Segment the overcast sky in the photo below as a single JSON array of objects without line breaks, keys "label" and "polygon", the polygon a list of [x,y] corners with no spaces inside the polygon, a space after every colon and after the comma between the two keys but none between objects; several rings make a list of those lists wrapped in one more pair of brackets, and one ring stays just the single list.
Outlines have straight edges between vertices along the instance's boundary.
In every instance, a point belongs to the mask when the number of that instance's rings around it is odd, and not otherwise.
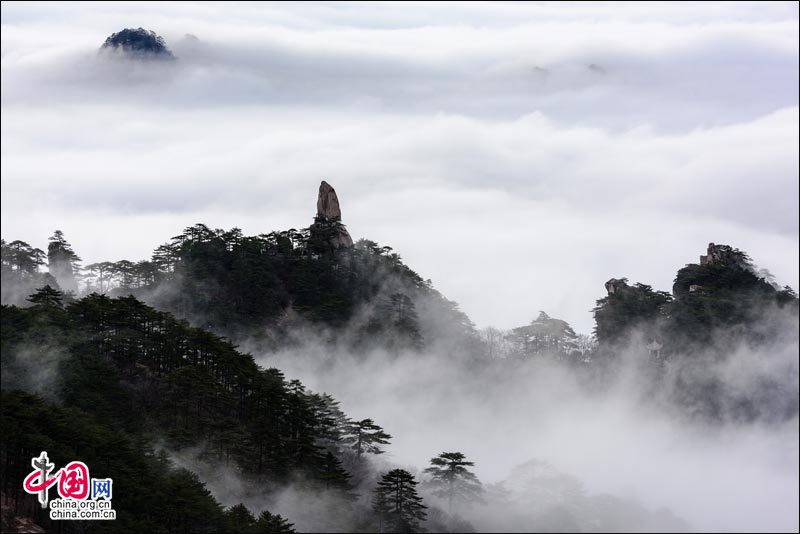
[{"label": "overcast sky", "polygon": [[[590,311],[609,277],[627,277],[669,291],[676,269],[697,259],[710,241],[742,248],[781,283],[798,287],[798,3],[588,4],[448,3],[444,4],[14,3],[2,3],[2,236],[44,248],[53,229],[60,228],[85,262],[148,258],[154,248],[196,222],[255,234],[311,224],[320,179],[335,186],[350,233],[392,246],[414,270],[462,307],[479,326],[511,327],[526,324],[542,309],[588,334],[593,324]],[[167,63],[110,62],[96,54],[106,36],[127,27],[145,27],[163,36],[178,59]]]}]

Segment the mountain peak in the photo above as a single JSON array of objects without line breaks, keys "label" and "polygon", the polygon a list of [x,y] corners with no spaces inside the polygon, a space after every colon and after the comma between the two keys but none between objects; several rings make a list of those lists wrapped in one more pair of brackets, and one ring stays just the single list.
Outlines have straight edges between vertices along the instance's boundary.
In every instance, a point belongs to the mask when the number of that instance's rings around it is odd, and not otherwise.
[{"label": "mountain peak", "polygon": [[154,32],[139,28],[135,29],[126,28],[109,36],[101,46],[101,50],[109,50],[117,52],[121,52],[127,55],[137,57],[149,57],[170,58],[174,57],[172,53],[167,47],[164,39]]},{"label": "mountain peak", "polygon": [[730,267],[734,267],[746,270],[752,270],[752,265],[748,256],[739,250],[726,245],[719,245],[712,242],[708,244],[706,255],[700,255],[699,261],[699,265],[720,264]]}]

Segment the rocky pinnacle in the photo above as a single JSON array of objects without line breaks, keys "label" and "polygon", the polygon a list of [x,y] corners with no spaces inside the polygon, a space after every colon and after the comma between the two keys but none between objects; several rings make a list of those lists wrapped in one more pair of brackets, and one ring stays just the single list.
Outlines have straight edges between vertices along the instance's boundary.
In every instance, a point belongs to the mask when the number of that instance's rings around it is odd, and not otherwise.
[{"label": "rocky pinnacle", "polygon": [[314,224],[311,228],[312,232],[318,235],[325,235],[327,240],[334,248],[343,247],[352,247],[353,243],[352,239],[345,227],[341,223],[341,211],[337,195],[333,187],[323,180],[320,185],[317,203],[317,213]]},{"label": "rocky pinnacle", "polygon": [[333,187],[329,185],[326,181],[322,181],[319,188],[319,193],[317,203],[317,217],[329,221],[336,221],[341,220],[341,212],[337,195]]}]

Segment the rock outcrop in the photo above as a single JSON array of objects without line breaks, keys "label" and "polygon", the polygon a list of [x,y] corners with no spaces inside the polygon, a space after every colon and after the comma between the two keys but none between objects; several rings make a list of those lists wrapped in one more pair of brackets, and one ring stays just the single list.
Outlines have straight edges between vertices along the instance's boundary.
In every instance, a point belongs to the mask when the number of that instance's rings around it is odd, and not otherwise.
[{"label": "rock outcrop", "polygon": [[320,185],[317,202],[317,213],[314,220],[314,224],[310,228],[311,235],[319,240],[323,241],[335,249],[341,247],[353,247],[353,241],[346,228],[341,222],[341,211],[337,194],[333,187],[323,180]]},{"label": "rock outcrop", "polygon": [[609,296],[616,293],[623,292],[631,287],[627,283],[627,278],[617,279],[612,278],[605,283],[605,287]]},{"label": "rock outcrop", "polygon": [[672,290],[673,297],[679,299],[692,294],[696,296],[708,296],[721,287],[729,284],[732,277],[739,279],[741,270],[755,275],[753,264],[747,254],[728,245],[716,244],[712,242],[708,244],[706,255],[699,255],[699,263],[690,263],[678,271]]},{"label": "rock outcrop", "polygon": [[317,213],[316,217],[319,219],[323,219],[328,221],[341,220],[341,212],[337,195],[333,187],[323,180],[320,185],[317,203]]},{"label": "rock outcrop", "polygon": [[707,250],[707,254],[699,257],[700,261],[700,265],[715,264],[721,264],[730,267],[735,267],[746,270],[752,269],[747,255],[738,250],[726,245],[717,245],[712,242],[708,244]]}]

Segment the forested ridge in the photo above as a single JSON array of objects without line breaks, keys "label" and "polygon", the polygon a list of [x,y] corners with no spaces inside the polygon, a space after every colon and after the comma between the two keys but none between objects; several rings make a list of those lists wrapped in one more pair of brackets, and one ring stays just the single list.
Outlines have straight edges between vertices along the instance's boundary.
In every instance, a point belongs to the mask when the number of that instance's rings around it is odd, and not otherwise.
[{"label": "forested ridge", "polygon": [[[30,517],[47,528],[53,526],[34,498],[21,490],[32,457],[45,448],[59,465],[77,457],[126,490],[114,498],[118,521],[59,525],[60,531],[245,532],[289,531],[291,519],[264,512],[258,518],[242,505],[224,509],[192,472],[175,468],[167,453],[194,447],[203,461],[228,466],[240,477],[269,491],[290,484],[330,497],[332,523],[363,531],[448,530],[458,523],[436,522],[442,511],[427,514],[413,475],[399,468],[386,473],[377,485],[370,480],[370,456],[380,454],[393,437],[372,419],[350,420],[330,394],[310,391],[275,368],[262,369],[230,340],[243,339],[268,351],[294,342],[292,330],[309,323],[360,355],[377,346],[397,357],[435,347],[478,372],[490,364],[550,359],[599,377],[620,367],[619,354],[634,351],[658,374],[673,363],[680,402],[705,417],[725,417],[722,406],[735,406],[733,417],[791,418],[797,411],[797,391],[765,378],[758,399],[720,387],[713,376],[699,380],[680,375],[680,370],[713,363],[737,343],[756,345],[773,342],[781,327],[762,320],[770,312],[796,321],[798,301],[793,289],[777,287],[756,271],[746,253],[717,244],[717,259],[678,270],[672,294],[621,279],[608,280],[607,295],[596,302],[594,338],[577,335],[567,323],[541,312],[531,324],[505,332],[488,328],[478,333],[467,317],[404,263],[391,249],[363,239],[350,247],[331,247],[331,235],[339,231],[336,224],[247,237],[237,229],[226,231],[195,225],[156,249],[151,260],[95,263],[85,266],[60,231],[51,236],[47,254],[21,241],[2,242],[3,305],[2,310],[3,429],[2,445],[4,525],[13,525],[13,516]],[[431,482],[445,499],[481,500],[480,482],[463,467],[473,465],[457,451],[432,459]],[[409,502],[388,505],[392,488]]]},{"label": "forested ridge", "polygon": [[[171,451],[202,444],[202,459],[231,466],[245,479],[276,489],[289,481],[339,496],[338,506],[351,506],[354,496],[343,460],[357,471],[368,454],[379,454],[391,436],[371,420],[350,421],[330,395],[309,392],[298,380],[287,380],[278,369],[259,369],[251,356],[238,352],[229,341],[152,308],[131,297],[110,298],[95,293],[64,306],[62,293],[47,286],[31,296],[32,307],[2,306],[3,401],[3,491],[15,514],[30,515],[48,524],[35,499],[21,492],[22,479],[29,472],[30,458],[45,447],[57,463],[78,457],[127,490],[114,500],[121,521],[93,526],[101,530],[147,529],[157,532],[216,532],[224,530],[228,518],[194,475],[169,468],[165,455],[154,452],[152,442]],[[171,506],[153,506],[159,502],[174,501],[169,492],[176,492],[186,505],[178,515]],[[54,366],[51,378],[35,384],[29,381],[45,366]],[[41,390],[41,395],[56,402],[50,403],[19,389]],[[138,512],[144,508],[153,510],[153,515]]]},{"label": "forested ridge", "polygon": [[[132,295],[157,307],[187,319],[194,324],[235,339],[246,336],[273,346],[287,341],[283,335],[301,319],[333,330],[348,324],[348,341],[356,348],[367,346],[380,334],[383,344],[397,348],[418,348],[439,342],[458,343],[467,351],[477,334],[469,318],[408,266],[388,247],[363,239],[354,246],[333,248],[329,243],[339,224],[248,236],[236,228],[227,231],[196,224],[155,249],[151,260],[137,261],[98,262],[84,266],[59,231],[51,239],[47,255],[22,241],[3,242],[4,303],[22,304],[34,288],[48,284],[76,294],[79,283],[83,294]],[[40,273],[37,268],[47,262],[49,273]],[[270,337],[266,336],[264,327],[269,327]]]}]

